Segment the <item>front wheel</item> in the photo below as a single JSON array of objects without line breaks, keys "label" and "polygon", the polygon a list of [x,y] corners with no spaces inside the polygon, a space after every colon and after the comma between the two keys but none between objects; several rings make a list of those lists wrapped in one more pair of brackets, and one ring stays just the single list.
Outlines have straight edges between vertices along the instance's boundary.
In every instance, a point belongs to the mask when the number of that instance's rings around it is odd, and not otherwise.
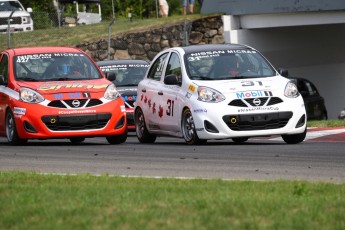
[{"label": "front wheel", "polygon": [[305,139],[307,131],[307,127],[304,132],[299,134],[287,135],[282,135],[283,140],[288,144],[297,144],[301,142]]},{"label": "front wheel", "polygon": [[144,143],[154,143],[156,139],[156,136],[149,133],[149,131],[147,130],[143,112],[142,111],[139,107],[135,112],[135,124],[136,134],[139,141],[139,142]]},{"label": "front wheel", "polygon": [[6,113],[5,123],[6,129],[6,136],[9,143],[9,144],[14,145],[22,145],[27,143],[27,139],[24,139],[20,138],[17,131],[15,122],[13,114],[9,109]]},{"label": "front wheel", "polygon": [[127,139],[127,135],[128,133],[127,128],[126,130],[123,134],[111,136],[106,136],[106,138],[109,144],[120,144],[124,143]]},{"label": "front wheel", "polygon": [[208,141],[207,140],[201,139],[198,138],[195,128],[194,120],[191,112],[189,109],[185,109],[183,112],[182,117],[182,133],[186,143],[192,145],[199,145],[204,144]]},{"label": "front wheel", "polygon": [[237,138],[232,138],[232,141],[236,143],[244,143],[245,142],[250,138],[246,137],[235,137]]},{"label": "front wheel", "polygon": [[73,144],[78,144],[84,142],[85,138],[83,137],[71,137],[73,138],[69,138],[70,142]]}]

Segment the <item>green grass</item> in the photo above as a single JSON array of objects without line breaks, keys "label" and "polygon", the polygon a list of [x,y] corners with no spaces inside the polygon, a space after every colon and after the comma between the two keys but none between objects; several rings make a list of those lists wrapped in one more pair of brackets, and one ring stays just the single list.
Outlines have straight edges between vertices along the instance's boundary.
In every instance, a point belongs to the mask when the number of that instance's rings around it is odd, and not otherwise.
[{"label": "green grass", "polygon": [[76,175],[78,176],[46,175],[31,173],[0,172],[0,229],[129,229],[345,229],[345,184],[339,184],[296,181],[278,181],[274,182],[209,180],[195,179],[186,180],[170,179],[128,178],[106,176]]},{"label": "green grass", "polygon": [[308,127],[341,127],[345,128],[345,120],[318,120],[316,121],[308,121],[307,124]]},{"label": "green grass", "polygon": [[[97,24],[77,26],[75,27],[65,27],[41,30],[35,30],[31,32],[11,33],[11,47],[38,46],[74,46],[83,42],[98,40],[103,38],[107,40],[108,38],[109,27],[110,21],[105,21]],[[154,28],[159,28],[171,24],[179,23],[188,20],[198,19],[205,16],[194,14],[193,15],[181,16],[175,16],[164,18],[138,19],[131,22],[123,19],[114,21],[116,22],[111,26],[112,36],[119,35],[123,33],[142,31]],[[5,50],[8,46],[7,33],[0,33],[0,50]]]}]

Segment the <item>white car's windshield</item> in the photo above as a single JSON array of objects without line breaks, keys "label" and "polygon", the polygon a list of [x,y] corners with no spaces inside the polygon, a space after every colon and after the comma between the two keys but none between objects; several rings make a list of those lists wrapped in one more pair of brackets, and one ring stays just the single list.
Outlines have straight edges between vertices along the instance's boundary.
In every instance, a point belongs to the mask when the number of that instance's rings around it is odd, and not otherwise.
[{"label": "white car's windshield", "polygon": [[18,2],[14,1],[2,1],[4,2],[0,2],[0,11],[14,11],[12,10],[19,11],[23,11],[23,8],[22,7]]},{"label": "white car's windshield", "polygon": [[18,81],[54,81],[77,80],[85,80],[98,79],[103,77],[98,70],[95,65],[88,57],[83,54],[79,53],[39,53],[37,54],[23,55],[19,56],[15,56],[14,60],[15,66],[15,79]]},{"label": "white car's windshield", "polygon": [[213,51],[208,51],[189,53],[185,55],[186,64],[186,68],[189,78],[193,80],[217,80],[236,79],[243,78],[264,77],[275,76],[276,72],[271,66],[259,53],[254,50],[215,50]]}]

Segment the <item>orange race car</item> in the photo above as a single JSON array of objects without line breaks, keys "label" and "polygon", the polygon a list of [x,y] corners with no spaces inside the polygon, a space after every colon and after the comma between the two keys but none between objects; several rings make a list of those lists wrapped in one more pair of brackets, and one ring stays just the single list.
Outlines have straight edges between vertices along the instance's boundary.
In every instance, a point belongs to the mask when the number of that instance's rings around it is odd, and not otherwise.
[{"label": "orange race car", "polygon": [[30,47],[9,49],[0,53],[0,136],[6,136],[10,144],[15,145],[25,144],[30,139],[68,138],[73,143],[78,143],[84,141],[88,137],[104,136],[110,144],[117,144],[125,142],[127,138],[126,112],[124,102],[112,81],[115,76],[108,76],[107,80],[93,60],[84,52],[76,48],[60,47]]}]

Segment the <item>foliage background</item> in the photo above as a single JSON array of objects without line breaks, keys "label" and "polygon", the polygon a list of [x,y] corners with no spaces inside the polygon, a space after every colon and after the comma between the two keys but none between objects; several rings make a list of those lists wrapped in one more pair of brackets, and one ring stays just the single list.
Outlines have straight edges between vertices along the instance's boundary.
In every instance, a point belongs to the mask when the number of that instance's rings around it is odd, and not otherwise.
[{"label": "foliage background", "polygon": [[[112,19],[113,15],[112,5],[114,4],[114,10],[116,18],[126,18],[130,9],[132,9],[133,17],[138,18],[143,18],[156,17],[156,4],[159,0],[101,0],[102,16],[103,20],[108,20]],[[37,12],[52,12],[57,10],[54,7],[54,0],[44,0],[46,1],[38,0],[19,0],[25,8],[31,7],[34,13]],[[168,0],[169,8],[169,15],[177,15],[181,14],[181,0]],[[72,15],[76,12],[74,4],[67,4],[64,14]],[[200,13],[200,4],[196,0],[194,13]],[[93,7],[96,8],[96,6]]]}]

